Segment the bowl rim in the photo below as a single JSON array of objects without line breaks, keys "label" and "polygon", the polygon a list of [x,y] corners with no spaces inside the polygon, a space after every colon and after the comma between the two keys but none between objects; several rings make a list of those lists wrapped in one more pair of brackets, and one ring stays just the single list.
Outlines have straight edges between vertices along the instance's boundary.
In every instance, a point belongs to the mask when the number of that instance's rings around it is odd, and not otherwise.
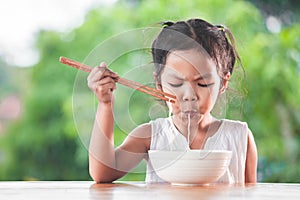
[{"label": "bowl rim", "polygon": [[204,159],[202,158],[210,157],[210,159],[219,159],[223,157],[226,159],[228,159],[228,157],[232,157],[232,151],[228,150],[189,150],[181,151],[177,150],[173,151],[159,150],[149,150],[148,153],[149,158],[162,158],[169,159],[169,156],[174,157],[180,158],[181,157],[185,159],[190,159],[199,158]]},{"label": "bowl rim", "polygon": [[170,153],[168,152],[177,153],[182,153],[193,152],[214,153],[232,153],[232,151],[230,150],[215,150],[199,149],[190,149],[188,150],[148,150],[148,153],[163,152],[168,153],[166,152]]}]

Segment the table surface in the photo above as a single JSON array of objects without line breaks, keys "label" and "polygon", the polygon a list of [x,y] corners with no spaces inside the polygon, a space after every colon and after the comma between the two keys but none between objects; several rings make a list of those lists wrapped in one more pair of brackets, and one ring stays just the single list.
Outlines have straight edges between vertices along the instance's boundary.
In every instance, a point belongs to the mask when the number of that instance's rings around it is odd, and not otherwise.
[{"label": "table surface", "polygon": [[18,181],[16,182],[0,182],[0,199],[3,200],[27,199],[32,200],[37,199],[41,199],[45,200],[50,199],[81,199],[79,200],[90,199],[94,200],[103,199],[122,199],[126,200],[141,199],[158,199],[162,200],[191,199],[273,199],[282,199],[288,197],[288,199],[300,199],[300,184],[263,183],[244,185],[228,185],[220,184],[204,185],[184,186],[164,184],[146,184],[142,182],[118,182],[110,184],[95,184],[94,182],[86,181],[42,181],[32,182]]}]

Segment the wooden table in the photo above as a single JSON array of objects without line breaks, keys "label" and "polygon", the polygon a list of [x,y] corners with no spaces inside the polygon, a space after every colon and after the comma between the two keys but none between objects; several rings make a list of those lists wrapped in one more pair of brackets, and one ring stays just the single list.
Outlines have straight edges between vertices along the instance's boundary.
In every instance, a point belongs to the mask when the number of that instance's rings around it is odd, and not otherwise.
[{"label": "wooden table", "polygon": [[157,199],[161,200],[192,199],[261,199],[278,199],[282,200],[286,199],[300,199],[300,184],[287,184],[259,183],[255,185],[247,185],[243,186],[218,184],[201,186],[177,186],[166,184],[147,184],[140,182],[118,182],[111,184],[95,184],[92,182],[76,181],[72,182],[68,181],[54,181],[42,182],[0,182],[0,200],[20,200],[33,200],[37,199],[42,200],[52,199],[56,200],[63,199],[78,199],[82,200],[87,199],[95,200],[110,199],[122,199],[127,200],[140,199],[138,200],[149,199],[153,200]]}]

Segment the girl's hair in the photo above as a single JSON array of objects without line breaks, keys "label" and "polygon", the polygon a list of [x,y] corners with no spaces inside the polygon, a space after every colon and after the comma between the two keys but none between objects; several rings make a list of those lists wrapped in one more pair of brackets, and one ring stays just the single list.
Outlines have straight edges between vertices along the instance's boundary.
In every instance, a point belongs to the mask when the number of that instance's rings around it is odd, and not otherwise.
[{"label": "girl's hair", "polygon": [[191,19],[186,21],[170,22],[162,22],[163,28],[152,44],[152,54],[156,76],[156,80],[159,84],[160,82],[161,73],[166,63],[166,59],[170,52],[178,50],[204,49],[212,59],[216,65],[218,73],[221,79],[228,73],[232,74],[236,61],[241,62],[235,47],[233,37],[229,29],[221,25],[213,25],[201,19]]}]

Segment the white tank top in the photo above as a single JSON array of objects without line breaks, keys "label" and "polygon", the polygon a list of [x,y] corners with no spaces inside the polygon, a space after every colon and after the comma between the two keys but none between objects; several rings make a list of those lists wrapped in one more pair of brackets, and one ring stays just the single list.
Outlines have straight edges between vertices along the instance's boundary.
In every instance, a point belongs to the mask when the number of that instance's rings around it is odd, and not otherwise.
[{"label": "white tank top", "polygon": [[[232,151],[232,158],[228,168],[224,175],[217,182],[236,183],[244,183],[245,167],[246,156],[247,148],[248,128],[247,123],[243,122],[224,119],[225,120],[221,120],[221,124],[219,128],[216,133],[207,139],[203,149],[208,150],[228,150]],[[150,149],[153,150],[186,150],[187,146],[187,140],[176,128],[172,121],[171,117],[167,118],[160,118],[150,122],[152,130]],[[146,182],[148,183],[165,182],[161,179],[160,179],[153,169],[149,161],[147,165]]]}]

